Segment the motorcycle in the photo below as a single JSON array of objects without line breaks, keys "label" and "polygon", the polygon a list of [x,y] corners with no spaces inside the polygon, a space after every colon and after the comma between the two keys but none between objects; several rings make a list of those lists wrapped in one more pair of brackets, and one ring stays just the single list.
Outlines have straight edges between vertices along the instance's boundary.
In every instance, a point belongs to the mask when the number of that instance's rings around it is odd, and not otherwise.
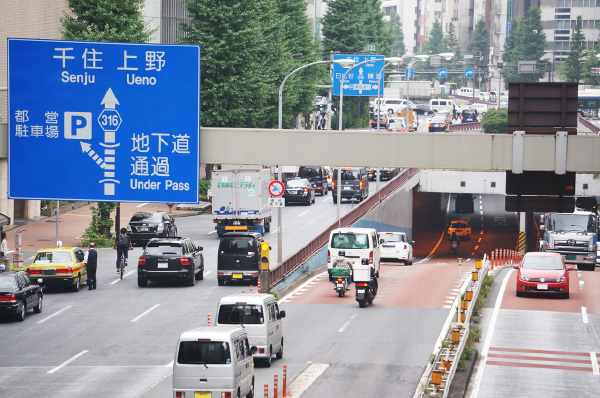
[{"label": "motorcycle", "polygon": [[458,252],[459,243],[456,241],[452,241],[450,245],[450,250],[453,255],[456,255]]},{"label": "motorcycle", "polygon": [[369,259],[362,259],[361,266],[355,266],[354,273],[354,277],[356,285],[356,292],[355,299],[359,304],[359,308],[364,308],[367,303],[371,305],[377,293],[378,283],[369,265]]},{"label": "motorcycle", "polygon": [[338,293],[339,297],[343,297],[350,288],[352,272],[352,261],[345,258],[345,253],[341,250],[340,257],[335,258],[334,266],[331,271],[334,286],[334,290]]},{"label": "motorcycle", "polygon": [[350,286],[348,282],[348,279],[344,277],[339,277],[335,279],[334,284],[335,285],[334,290],[338,293],[339,297],[343,297],[345,294],[350,288]]}]

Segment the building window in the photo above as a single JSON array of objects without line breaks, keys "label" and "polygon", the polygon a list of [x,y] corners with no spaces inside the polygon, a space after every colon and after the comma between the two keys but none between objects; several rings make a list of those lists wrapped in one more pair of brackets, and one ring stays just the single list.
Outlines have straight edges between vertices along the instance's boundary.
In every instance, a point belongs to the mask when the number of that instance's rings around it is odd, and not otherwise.
[{"label": "building window", "polygon": [[555,15],[555,19],[571,20],[570,19],[570,15]]},{"label": "building window", "polygon": [[[558,0],[558,6],[561,7],[570,7],[571,5],[571,0]],[[600,0],[596,0],[599,1],[600,1]]]},{"label": "building window", "polygon": [[556,8],[555,11],[557,13],[569,13],[571,9],[569,8]]},{"label": "building window", "polygon": [[554,40],[557,41],[569,41],[570,39],[570,37],[568,36],[554,36]]},{"label": "building window", "polygon": [[442,15],[441,11],[435,11],[434,14],[434,18],[440,20],[441,18],[441,13]]}]

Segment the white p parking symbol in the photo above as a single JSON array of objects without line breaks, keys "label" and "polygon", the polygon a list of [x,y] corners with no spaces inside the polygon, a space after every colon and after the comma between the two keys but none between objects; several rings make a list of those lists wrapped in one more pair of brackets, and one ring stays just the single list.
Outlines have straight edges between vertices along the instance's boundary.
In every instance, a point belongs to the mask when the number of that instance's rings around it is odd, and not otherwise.
[{"label": "white p parking symbol", "polygon": [[92,138],[92,112],[64,112],[64,133],[66,139],[73,139],[88,140]]}]

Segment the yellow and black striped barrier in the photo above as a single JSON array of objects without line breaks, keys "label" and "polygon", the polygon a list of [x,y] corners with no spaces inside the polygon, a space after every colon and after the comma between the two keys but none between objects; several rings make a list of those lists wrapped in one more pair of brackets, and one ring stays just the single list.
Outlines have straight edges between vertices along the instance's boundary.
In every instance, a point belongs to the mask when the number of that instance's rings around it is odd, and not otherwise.
[{"label": "yellow and black striped barrier", "polygon": [[519,237],[518,242],[517,251],[524,252],[526,251],[526,232],[522,231],[520,232],[519,233]]}]

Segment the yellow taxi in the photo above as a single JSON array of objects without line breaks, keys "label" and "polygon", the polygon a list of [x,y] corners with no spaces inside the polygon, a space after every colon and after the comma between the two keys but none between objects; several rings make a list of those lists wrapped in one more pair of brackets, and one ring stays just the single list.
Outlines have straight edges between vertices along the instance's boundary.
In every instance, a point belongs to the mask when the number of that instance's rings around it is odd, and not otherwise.
[{"label": "yellow taxi", "polygon": [[42,286],[64,286],[69,287],[74,291],[79,291],[81,284],[87,281],[87,273],[84,261],[84,253],[82,249],[77,247],[59,247],[42,249],[38,251],[33,261],[26,269],[26,271],[32,280]]},{"label": "yellow taxi", "polygon": [[448,239],[449,241],[453,233],[456,233],[457,237],[462,240],[471,240],[471,232],[472,232],[469,220],[467,219],[461,219],[459,220],[454,220],[450,222],[447,233],[448,233]]}]

